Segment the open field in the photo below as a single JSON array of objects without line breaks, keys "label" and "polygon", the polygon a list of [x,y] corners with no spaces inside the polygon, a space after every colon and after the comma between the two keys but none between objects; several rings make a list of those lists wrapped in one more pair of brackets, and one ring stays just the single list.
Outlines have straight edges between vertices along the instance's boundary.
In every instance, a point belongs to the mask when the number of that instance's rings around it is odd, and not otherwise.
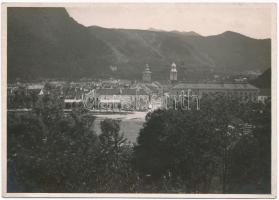
[{"label": "open field", "polygon": [[100,127],[100,123],[103,119],[108,118],[117,119],[121,120],[120,127],[121,128],[120,133],[123,133],[126,138],[127,138],[128,142],[135,143],[140,130],[142,127],[145,120],[145,115],[146,117],[147,112],[132,112],[134,113],[124,114],[106,114],[96,115],[97,118],[94,123],[93,128],[96,132],[98,134],[102,133],[101,132]]}]

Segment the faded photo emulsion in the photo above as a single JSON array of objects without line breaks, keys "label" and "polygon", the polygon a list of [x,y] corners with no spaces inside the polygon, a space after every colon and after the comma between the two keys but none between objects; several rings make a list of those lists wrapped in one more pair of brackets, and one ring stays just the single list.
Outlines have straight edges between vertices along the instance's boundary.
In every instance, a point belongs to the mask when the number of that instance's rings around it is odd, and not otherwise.
[{"label": "faded photo emulsion", "polygon": [[276,68],[275,56],[276,4],[230,3],[226,4],[142,3],[42,4],[6,4],[2,6],[6,29],[2,34],[5,45],[3,58],[7,61],[2,66],[5,83],[3,112],[6,123],[2,128],[5,142],[4,153],[4,196],[42,194],[95,195],[125,195],[163,197],[178,194],[178,198],[193,194],[226,195],[274,195],[276,183],[275,155],[276,139],[274,119],[275,72]]}]

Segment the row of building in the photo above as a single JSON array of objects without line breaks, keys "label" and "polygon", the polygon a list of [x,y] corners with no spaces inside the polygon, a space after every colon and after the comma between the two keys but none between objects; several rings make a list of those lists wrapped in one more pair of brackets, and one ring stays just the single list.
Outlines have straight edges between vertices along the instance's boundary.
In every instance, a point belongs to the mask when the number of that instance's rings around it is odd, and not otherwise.
[{"label": "row of building", "polygon": [[[216,93],[224,95],[228,97],[232,97],[240,99],[247,99],[253,101],[261,101],[263,102],[271,96],[271,91],[267,89],[262,90],[252,85],[245,82],[227,83],[179,83],[177,75],[178,71],[175,63],[173,62],[170,67],[169,78],[169,84],[165,93],[169,96],[174,96],[179,94],[182,92],[188,93],[190,91],[192,95],[198,96],[200,99],[204,95],[212,95]],[[148,64],[143,72],[143,82],[151,82],[151,75],[152,73]]]},{"label": "row of building", "polygon": [[220,95],[224,96],[228,98],[232,98],[237,99],[241,101],[254,101],[252,102],[262,101],[264,102],[270,96],[264,96],[264,98],[259,95],[259,89],[249,84],[232,84],[226,83],[222,84],[198,83],[178,83],[173,86],[169,91],[164,91],[163,94],[159,94],[149,93],[142,89],[133,88],[125,89],[99,89],[93,90],[89,93],[83,96],[83,101],[85,102],[85,106],[90,109],[103,109],[101,108],[128,110],[141,110],[154,109],[164,107],[164,102],[167,100],[174,99],[178,100],[181,96],[185,97],[189,96],[194,99],[202,99],[206,95],[212,96],[216,95]]},{"label": "row of building", "polygon": [[[169,83],[164,85],[158,82],[152,82],[151,77],[152,73],[148,64],[147,64],[143,73],[143,79],[142,83],[133,83],[129,81],[110,80],[93,83],[85,83],[55,84],[58,87],[53,87],[57,94],[63,98],[68,108],[70,108],[76,104],[82,104],[89,109],[108,109],[131,110],[140,110],[155,109],[164,106],[165,98],[170,98],[177,99],[178,96],[190,96],[199,99],[206,95],[212,95],[219,94],[231,98],[236,98],[242,101],[261,101],[263,102],[271,96],[269,92],[262,93],[262,91],[254,86],[247,83],[182,83],[177,81],[177,71],[176,64],[172,63],[170,70]],[[25,90],[42,95],[44,93],[46,85],[38,84],[31,84],[26,86]],[[11,95],[16,88],[12,86],[13,87],[8,87],[8,97],[13,95]]]}]

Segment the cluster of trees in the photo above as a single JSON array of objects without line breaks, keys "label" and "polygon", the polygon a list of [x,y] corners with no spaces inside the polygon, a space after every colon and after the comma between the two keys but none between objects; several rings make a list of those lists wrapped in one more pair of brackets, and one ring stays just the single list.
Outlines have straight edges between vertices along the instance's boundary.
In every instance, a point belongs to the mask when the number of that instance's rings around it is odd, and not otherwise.
[{"label": "cluster of trees", "polygon": [[120,132],[120,120],[105,119],[101,124],[101,135],[95,134],[92,128],[95,118],[79,108],[66,115],[63,111],[63,102],[50,95],[45,95],[39,98],[32,112],[27,114],[8,113],[8,192],[142,192],[195,193],[270,193],[271,155],[271,112],[270,103],[262,104],[249,102],[247,103],[225,100],[221,97],[204,97],[200,110],[157,110],[147,115],[146,120],[139,134],[137,144],[131,146]]},{"label": "cluster of trees", "polygon": [[84,110],[78,109],[69,114],[65,115],[63,111],[63,101],[51,95],[45,95],[39,99],[33,111],[27,115],[10,113],[8,115],[8,191],[13,192],[106,192],[129,191],[130,184],[129,182],[134,173],[130,170],[129,157],[131,152],[124,138],[119,132],[120,130],[119,121],[108,119],[104,120],[101,124],[102,134],[96,135],[92,130],[92,125],[96,117],[87,114]]},{"label": "cluster of trees", "polygon": [[22,87],[18,89],[11,94],[8,94],[7,103],[7,105],[8,109],[23,108],[30,108],[34,105],[35,105],[38,99],[38,91],[34,92],[28,92],[27,94],[27,89]]},{"label": "cluster of trees", "polygon": [[[249,102],[241,102],[231,99],[227,99],[221,96],[203,97],[200,110],[158,110],[149,114],[138,138],[138,144],[134,150],[137,171],[143,175],[148,174],[154,183],[155,187],[159,191],[163,192],[165,188],[158,188],[163,179],[168,184],[167,191],[176,191],[179,187],[181,192],[194,193],[210,193],[214,192],[223,193],[270,193],[271,155],[271,114],[270,101],[265,104]],[[180,186],[172,185],[180,181]]]}]

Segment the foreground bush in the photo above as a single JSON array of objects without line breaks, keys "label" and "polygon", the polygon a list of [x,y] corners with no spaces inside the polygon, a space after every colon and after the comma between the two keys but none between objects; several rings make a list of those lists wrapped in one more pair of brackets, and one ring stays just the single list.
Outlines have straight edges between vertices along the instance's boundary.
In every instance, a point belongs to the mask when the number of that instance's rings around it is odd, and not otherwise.
[{"label": "foreground bush", "polygon": [[78,109],[68,114],[63,113],[63,101],[49,95],[44,95],[38,101],[32,112],[25,114],[8,114],[8,192],[111,192],[118,193],[129,192],[158,193],[270,193],[271,183],[271,113],[270,104],[261,104],[249,102],[241,103],[219,97],[213,98],[203,98],[200,111],[168,110],[157,110],[147,115],[146,120],[139,134],[138,143],[133,147],[127,143],[120,131],[120,120],[105,119],[101,124],[101,135],[96,135],[92,130],[92,126],[96,117],[88,115],[83,109]]}]

